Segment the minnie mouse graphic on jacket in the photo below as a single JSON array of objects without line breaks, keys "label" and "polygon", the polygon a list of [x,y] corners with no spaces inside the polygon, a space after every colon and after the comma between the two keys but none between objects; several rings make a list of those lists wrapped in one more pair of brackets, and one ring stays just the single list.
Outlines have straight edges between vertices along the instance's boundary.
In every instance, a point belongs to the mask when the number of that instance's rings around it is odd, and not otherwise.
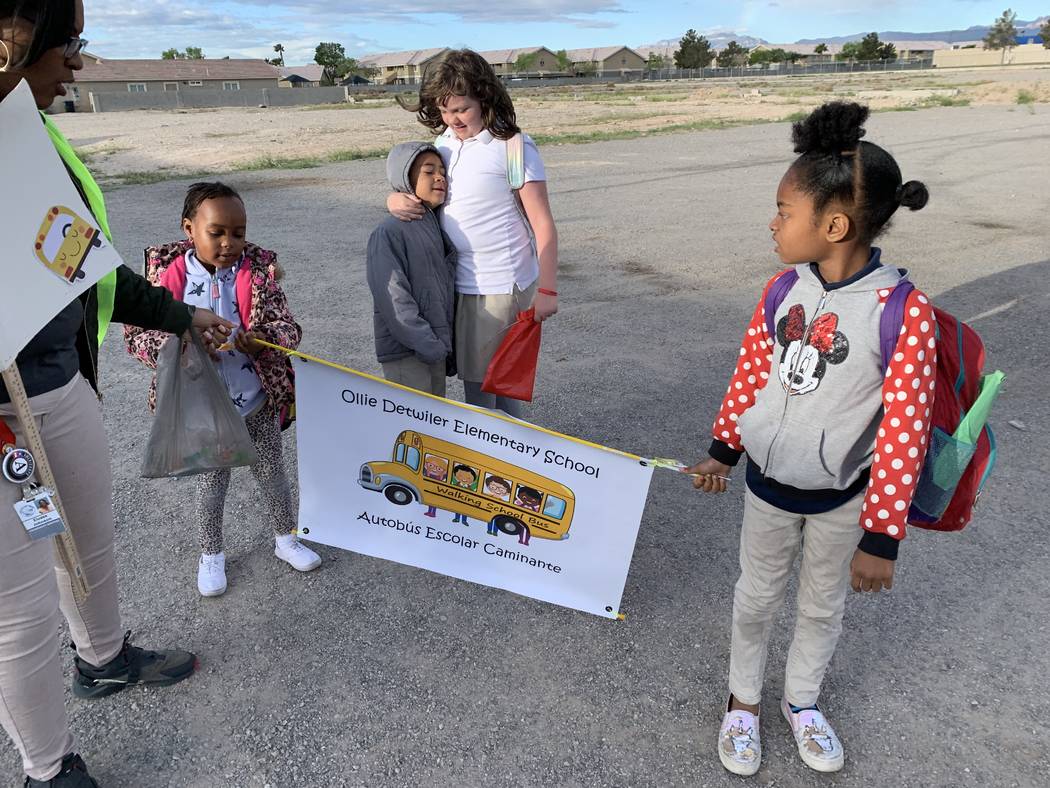
[{"label": "minnie mouse graphic on jacket", "polygon": [[799,277],[773,316],[775,335],[770,335],[765,309],[769,291],[786,270],[769,279],[747,329],[736,366],[713,429],[711,456],[733,466],[746,450],[748,487],[771,503],[788,496],[796,503],[836,498],[846,501],[867,487],[860,523],[864,531],[860,546],[874,555],[896,559],[898,542],[904,537],[908,510],[925,454],[935,375],[935,322],[928,298],[917,288],[909,295],[899,340],[886,375],[882,373],[878,326],[885,303],[904,272],[881,263],[881,250],[873,247],[868,265],[846,282],[824,283],[815,264],[794,267]]},{"label": "minnie mouse graphic on jacket", "polygon": [[[294,351],[301,341],[302,329],[291,314],[286,297],[279,283],[283,276],[276,253],[247,242],[235,274],[236,311],[243,329],[254,333],[266,341]],[[280,419],[282,429],[290,425],[294,417],[295,386],[293,369],[289,357],[280,351],[268,348],[261,351],[250,361],[268,399]],[[178,299],[183,299],[187,284],[186,253],[193,248],[188,240],[146,248],[145,253],[146,277],[152,284],[167,288]],[[128,352],[151,368],[156,369],[159,351],[168,334],[125,326],[125,339]],[[151,412],[156,408],[156,378],[155,374],[149,389],[148,401]]]}]

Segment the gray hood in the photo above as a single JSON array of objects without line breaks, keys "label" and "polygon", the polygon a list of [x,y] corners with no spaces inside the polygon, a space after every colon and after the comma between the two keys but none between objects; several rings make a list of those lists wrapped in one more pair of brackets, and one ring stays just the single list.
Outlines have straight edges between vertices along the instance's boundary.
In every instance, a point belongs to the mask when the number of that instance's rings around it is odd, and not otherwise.
[{"label": "gray hood", "polygon": [[440,155],[438,149],[430,143],[414,141],[396,145],[389,153],[386,164],[386,172],[390,184],[395,191],[405,193],[412,194],[414,190],[409,183],[409,172],[414,161],[423,153],[430,152]]}]

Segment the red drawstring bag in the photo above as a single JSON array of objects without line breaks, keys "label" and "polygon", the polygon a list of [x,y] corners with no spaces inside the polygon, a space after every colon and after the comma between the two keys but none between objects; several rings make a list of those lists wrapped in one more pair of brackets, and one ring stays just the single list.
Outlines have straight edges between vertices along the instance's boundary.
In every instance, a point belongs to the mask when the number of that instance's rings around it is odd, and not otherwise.
[{"label": "red drawstring bag", "polygon": [[482,391],[504,397],[531,402],[534,386],[541,340],[541,323],[535,321],[534,308],[518,313],[517,321],[512,325],[492,358],[482,385]]}]

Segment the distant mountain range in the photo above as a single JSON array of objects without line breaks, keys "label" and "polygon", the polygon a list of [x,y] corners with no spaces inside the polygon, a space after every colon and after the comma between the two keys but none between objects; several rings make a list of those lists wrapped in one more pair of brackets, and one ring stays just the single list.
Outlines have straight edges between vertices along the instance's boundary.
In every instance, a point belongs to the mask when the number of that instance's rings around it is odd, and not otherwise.
[{"label": "distant mountain range", "polygon": [[[980,41],[991,31],[991,24],[981,26],[973,26],[964,30],[947,30],[917,33],[898,31],[882,31],[878,33],[880,40],[899,41],[944,41],[950,43],[962,41]],[[834,43],[839,44],[862,40],[866,33],[859,33],[854,35],[835,37],[803,39],[796,42],[802,44]],[[1043,17],[1030,22],[1017,22],[1015,26],[1020,34],[1036,34],[1040,28],[1050,17]]]},{"label": "distant mountain range", "polygon": [[[879,39],[886,41],[942,41],[950,43],[965,41],[977,41],[983,39],[991,29],[991,25],[969,27],[964,30],[947,30],[928,32],[878,31]],[[731,31],[704,34],[715,49],[722,49],[731,41],[735,41],[743,47],[752,48],[760,44],[769,44],[766,40],[743,34],[736,34]],[[842,44],[863,39],[870,31],[850,35],[801,39],[793,43],[802,44],[817,44],[821,43]],[[1050,20],[1050,15],[1028,22],[1017,22],[1016,26],[1020,34],[1037,34],[1041,26]],[[679,39],[667,39],[643,46],[660,47],[677,47]]]}]

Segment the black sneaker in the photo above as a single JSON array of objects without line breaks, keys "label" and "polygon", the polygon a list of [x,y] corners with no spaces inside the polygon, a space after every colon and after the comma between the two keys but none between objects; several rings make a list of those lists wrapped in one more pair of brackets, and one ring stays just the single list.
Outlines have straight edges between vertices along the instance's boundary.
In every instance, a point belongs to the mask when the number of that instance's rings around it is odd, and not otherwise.
[{"label": "black sneaker", "polygon": [[98,699],[120,691],[130,684],[147,684],[166,686],[177,683],[189,677],[196,670],[197,662],[194,654],[181,650],[149,651],[132,646],[129,641],[131,634],[129,630],[125,635],[121,652],[106,665],[95,667],[82,660],[79,656],[75,657],[75,671],[72,683],[73,694],[80,699]]},{"label": "black sneaker", "polygon": [[24,783],[25,788],[99,788],[98,784],[88,773],[85,763],[78,754],[72,753],[63,758],[61,770],[55,777],[47,781],[36,780],[27,776]]}]

